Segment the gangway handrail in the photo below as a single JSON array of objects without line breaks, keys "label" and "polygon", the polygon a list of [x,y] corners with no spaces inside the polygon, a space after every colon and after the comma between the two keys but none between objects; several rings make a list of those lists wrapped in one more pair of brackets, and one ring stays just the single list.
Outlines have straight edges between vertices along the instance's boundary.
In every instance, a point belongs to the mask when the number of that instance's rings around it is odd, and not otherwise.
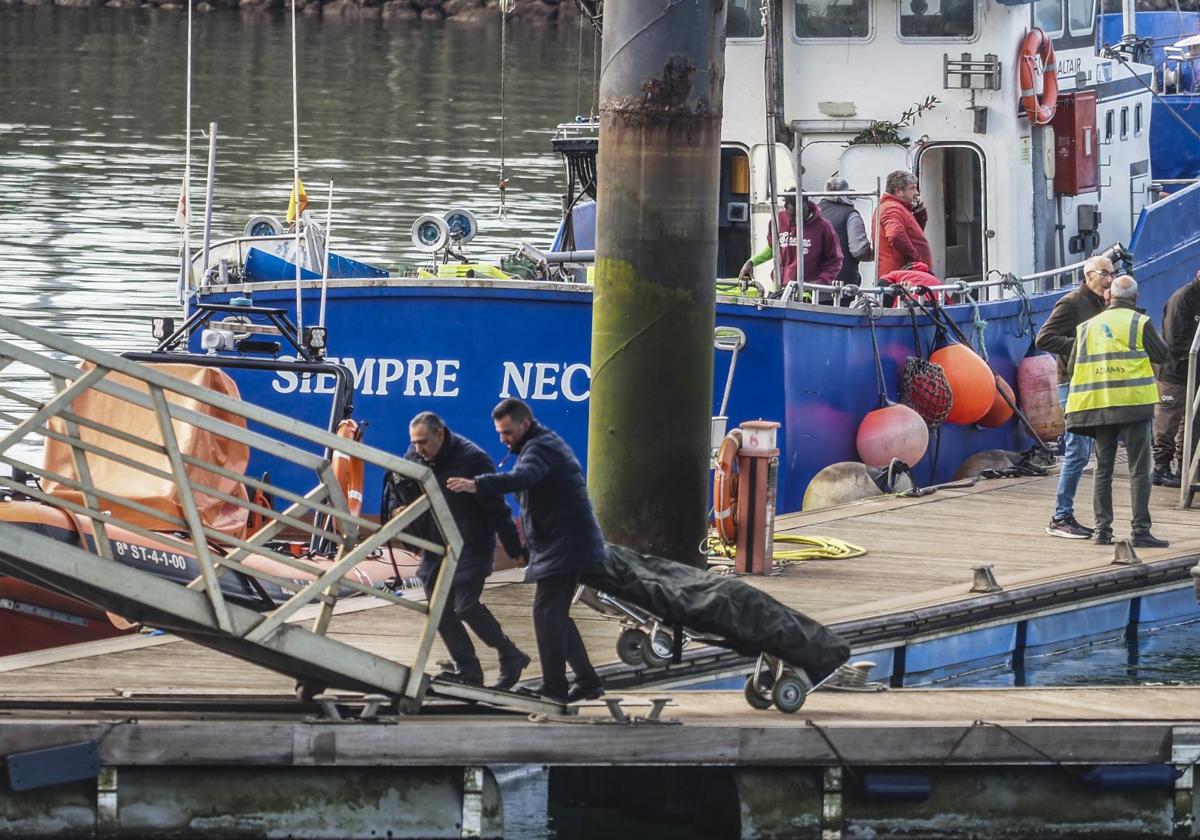
[{"label": "gangway handrail", "polygon": [[1197,389],[1198,369],[1200,362],[1200,329],[1193,336],[1188,355],[1188,365],[1185,392],[1185,405],[1183,447],[1180,465],[1180,509],[1190,509],[1194,498],[1198,464],[1200,464],[1200,449],[1194,446],[1194,431],[1197,420],[1197,412],[1200,407],[1200,394]]},{"label": "gangway handrail", "polygon": [[[111,353],[0,314],[0,370],[20,365],[48,378],[54,394],[45,400],[28,394],[28,385],[0,385],[0,424],[0,462],[73,492],[68,497],[17,476],[0,476],[0,484],[14,499],[47,505],[89,524],[96,550],[89,551],[81,528],[79,547],[43,538],[11,523],[0,523],[0,571],[83,598],[113,613],[171,630],[192,640],[322,686],[381,691],[396,698],[404,711],[417,711],[431,682],[424,674],[463,542],[433,472],[418,464]],[[406,664],[385,659],[325,637],[339,597],[359,591],[419,612],[424,618],[412,657]],[[378,551],[388,551],[393,539],[443,556],[426,604],[398,592],[379,588],[357,578],[355,567]],[[351,510],[348,489],[340,485],[333,462],[344,456],[412,480],[419,490],[416,498],[379,523]],[[239,447],[238,452],[257,450],[315,475],[314,489],[302,492],[236,472],[214,451],[186,452],[179,431],[188,427]],[[114,546],[137,536],[185,556],[190,583],[183,587],[116,559]],[[91,468],[105,460],[121,465],[135,481],[170,479],[176,486],[173,507],[157,508],[95,481]],[[203,519],[199,505],[205,497],[261,518],[257,528],[219,529]],[[123,421],[126,428],[77,408],[80,398],[92,393],[135,408],[147,420]],[[31,434],[63,444],[71,466],[60,469],[36,464],[21,452]],[[260,581],[254,588],[272,609],[256,611],[223,595],[221,578],[230,573]],[[281,537],[317,536],[333,548],[331,557],[293,556]],[[253,502],[253,493],[238,495],[238,483],[285,500],[286,510]],[[310,602],[318,608],[310,631],[285,624]],[[435,542],[409,530],[427,514],[432,517],[438,535]],[[252,564],[257,557],[306,574],[286,579],[272,563]],[[515,698],[511,702],[528,711],[542,701]],[[275,585],[282,596],[268,598],[261,584]]]}]

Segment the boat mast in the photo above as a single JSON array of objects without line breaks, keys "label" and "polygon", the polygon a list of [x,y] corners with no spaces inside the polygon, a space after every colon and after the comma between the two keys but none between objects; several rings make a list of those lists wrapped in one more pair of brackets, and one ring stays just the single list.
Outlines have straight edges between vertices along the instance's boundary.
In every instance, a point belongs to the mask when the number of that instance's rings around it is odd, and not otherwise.
[{"label": "boat mast", "polygon": [[302,244],[301,231],[303,212],[301,197],[302,193],[299,170],[298,109],[298,81],[296,35],[296,0],[292,0],[291,9],[292,81],[293,138],[293,195],[295,199],[295,240],[296,244],[295,263],[295,310],[297,335],[303,335],[303,318],[301,292],[302,263],[301,254]]},{"label": "boat mast", "polygon": [[177,282],[179,296],[184,308],[183,315],[185,322],[189,315],[191,288],[190,219],[191,214],[190,201],[191,129],[192,96],[192,0],[188,0],[186,66],[185,127],[185,166],[180,198],[178,203],[176,219],[182,230],[180,275]]},{"label": "boat mast", "polygon": [[693,3],[618,0],[605,5],[600,94],[600,140],[589,428],[588,481],[600,523],[609,541],[702,567],[701,541],[705,538],[711,426],[720,141],[724,70],[725,0],[699,0]]},{"label": "boat mast", "polygon": [[1124,39],[1133,39],[1136,35],[1136,0],[1122,0],[1123,30]]}]

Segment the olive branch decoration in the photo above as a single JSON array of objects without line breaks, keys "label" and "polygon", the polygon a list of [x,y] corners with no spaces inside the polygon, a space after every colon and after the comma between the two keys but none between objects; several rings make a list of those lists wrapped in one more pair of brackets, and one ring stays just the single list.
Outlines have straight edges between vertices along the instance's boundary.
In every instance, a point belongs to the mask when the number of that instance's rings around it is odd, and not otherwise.
[{"label": "olive branch decoration", "polygon": [[936,95],[930,95],[923,102],[918,102],[903,112],[896,121],[883,120],[873,121],[869,127],[862,130],[848,141],[848,146],[859,145],[898,145],[906,147],[912,143],[910,139],[901,135],[901,130],[910,127],[924,114],[942,103]]}]

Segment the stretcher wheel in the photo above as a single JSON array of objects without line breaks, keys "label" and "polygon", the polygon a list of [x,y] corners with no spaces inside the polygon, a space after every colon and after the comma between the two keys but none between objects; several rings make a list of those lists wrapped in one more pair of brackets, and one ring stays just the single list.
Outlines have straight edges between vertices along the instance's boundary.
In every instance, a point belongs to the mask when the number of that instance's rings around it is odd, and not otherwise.
[{"label": "stretcher wheel", "polygon": [[755,677],[752,675],[746,679],[743,692],[747,703],[753,708],[757,710],[766,710],[770,708],[772,704],[773,700],[763,695],[755,684]]},{"label": "stretcher wheel", "polygon": [[775,705],[780,711],[791,714],[799,710],[803,705],[807,696],[807,690],[801,679],[795,676],[785,674],[776,681],[772,689],[772,699]]},{"label": "stretcher wheel", "polygon": [[312,703],[317,695],[326,692],[326,686],[314,683],[303,681],[296,681],[294,687],[294,695],[300,702],[307,703]]},{"label": "stretcher wheel", "polygon": [[626,628],[620,634],[616,644],[618,656],[623,663],[632,666],[639,666],[645,664],[644,648],[648,645],[648,636],[644,631],[634,628]]},{"label": "stretcher wheel", "polygon": [[643,634],[644,639],[642,647],[642,653],[646,664],[652,666],[665,666],[671,661],[673,652],[673,639],[669,634],[660,630],[651,635]]}]

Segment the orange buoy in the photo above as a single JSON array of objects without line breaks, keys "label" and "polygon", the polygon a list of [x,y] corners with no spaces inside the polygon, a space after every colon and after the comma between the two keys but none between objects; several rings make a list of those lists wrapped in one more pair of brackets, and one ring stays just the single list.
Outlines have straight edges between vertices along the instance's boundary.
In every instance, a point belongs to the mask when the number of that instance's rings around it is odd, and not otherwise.
[{"label": "orange buoy", "polygon": [[897,458],[910,466],[917,464],[928,450],[929,430],[923,418],[914,410],[906,405],[890,404],[867,413],[859,426],[856,441],[858,453],[863,463],[876,467],[885,467]]},{"label": "orange buoy", "polygon": [[[986,428],[997,428],[1008,422],[1013,417],[1013,410],[1011,406],[1015,405],[1016,399],[1012,389],[1002,377],[995,375],[996,392],[990,409],[978,422],[979,426]],[[1008,400],[1004,397],[1006,393]]]},{"label": "orange buoy", "polygon": [[952,392],[952,405],[946,421],[950,423],[971,424],[980,420],[991,409],[996,393],[995,376],[985,361],[970,348],[958,343],[952,343],[931,354],[930,361],[942,367]]},{"label": "orange buoy", "polygon": [[1050,354],[1040,353],[1024,357],[1018,366],[1017,387],[1022,411],[1041,440],[1054,441],[1064,433],[1064,419],[1058,396],[1058,382],[1057,359]]}]

